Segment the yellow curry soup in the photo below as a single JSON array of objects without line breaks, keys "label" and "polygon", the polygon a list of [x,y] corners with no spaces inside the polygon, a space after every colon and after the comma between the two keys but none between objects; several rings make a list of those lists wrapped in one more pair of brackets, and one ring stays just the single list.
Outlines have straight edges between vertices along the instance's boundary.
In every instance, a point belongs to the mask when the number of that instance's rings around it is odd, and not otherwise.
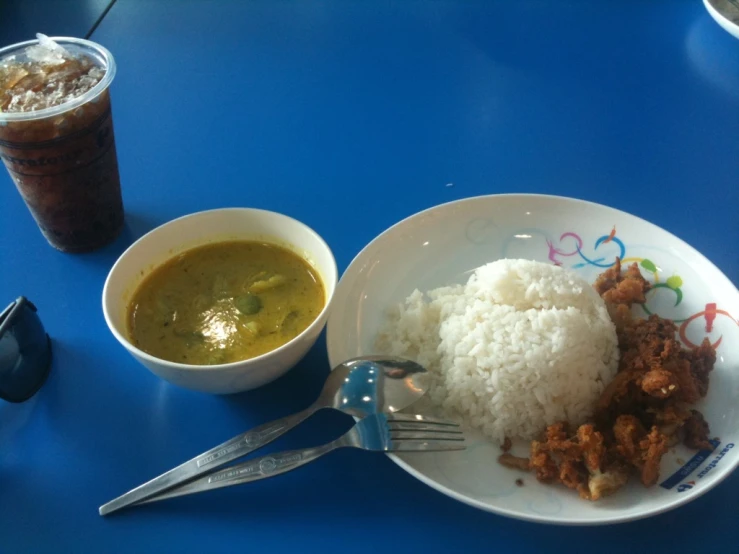
[{"label": "yellow curry soup", "polygon": [[128,307],[128,336],[136,347],[158,358],[186,364],[209,365],[234,362],[254,357],[278,348],[299,334],[315,320],[325,306],[325,291],[319,276],[307,261],[292,251],[277,245],[254,241],[230,241],[205,245],[184,252],[156,268],[137,288]]}]

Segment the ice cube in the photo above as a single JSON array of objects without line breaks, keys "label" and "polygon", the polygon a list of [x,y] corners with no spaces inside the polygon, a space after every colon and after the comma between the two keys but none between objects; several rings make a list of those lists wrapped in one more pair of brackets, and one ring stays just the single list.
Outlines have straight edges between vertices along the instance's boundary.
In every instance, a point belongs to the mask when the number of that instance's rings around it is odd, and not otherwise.
[{"label": "ice cube", "polygon": [[18,65],[12,66],[0,66],[0,88],[5,89],[12,89],[15,85],[30,73],[22,66]]},{"label": "ice cube", "polygon": [[88,76],[98,81],[102,80],[105,74],[105,70],[102,68],[97,66],[93,66],[88,73]]},{"label": "ice cube", "polygon": [[72,58],[71,54],[61,46],[45,35],[37,34],[38,44],[28,47],[25,51],[25,55],[29,60],[50,65],[56,65],[64,63],[65,60]]},{"label": "ice cube", "polygon": [[36,62],[51,65],[56,65],[64,63],[64,58],[58,53],[47,49],[47,48],[38,45],[34,45],[27,48],[25,52],[26,57],[30,60]]},{"label": "ice cube", "polygon": [[47,36],[37,32],[36,36],[39,42],[39,45],[47,49],[58,53],[62,56],[68,58],[72,57],[71,53],[62,46],[51,39]]}]

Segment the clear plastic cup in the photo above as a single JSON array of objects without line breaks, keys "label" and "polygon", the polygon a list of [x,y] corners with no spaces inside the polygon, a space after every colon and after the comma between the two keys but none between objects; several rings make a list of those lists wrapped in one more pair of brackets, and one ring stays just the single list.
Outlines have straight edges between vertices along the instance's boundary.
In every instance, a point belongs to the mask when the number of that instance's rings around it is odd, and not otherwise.
[{"label": "clear plastic cup", "polygon": [[[114,240],[122,230],[124,218],[114,134],[109,87],[116,73],[116,64],[110,52],[98,44],[82,39],[54,36],[54,41],[76,56],[85,56],[104,71],[101,80],[89,91],[58,106],[23,112],[0,111],[0,156],[41,231],[51,245],[64,252],[82,252],[96,249]],[[0,48],[0,64],[12,56],[23,62],[26,47],[38,44],[38,39]]]}]

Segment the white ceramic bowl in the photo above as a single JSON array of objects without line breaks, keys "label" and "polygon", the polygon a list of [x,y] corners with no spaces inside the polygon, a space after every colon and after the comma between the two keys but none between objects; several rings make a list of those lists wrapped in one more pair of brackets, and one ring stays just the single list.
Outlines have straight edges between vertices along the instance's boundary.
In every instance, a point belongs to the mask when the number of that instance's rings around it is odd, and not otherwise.
[{"label": "white ceramic bowl", "polygon": [[[117,340],[139,361],[156,375],[176,385],[208,393],[225,394],[249,390],[263,385],[283,375],[303,357],[315,342],[325,324],[337,281],[337,270],[335,260],[329,247],[319,235],[302,223],[282,214],[250,208],[227,208],[201,212],[182,217],[158,227],[139,239],[124,252],[112,267],[104,286],[102,302],[106,323]],[[138,285],[153,269],[174,256],[193,247],[226,240],[262,240],[287,247],[303,257],[317,270],[325,286],[326,303],[320,314],[303,332],[283,346],[252,359],[220,365],[202,366],[177,363],[159,359],[137,348],[129,341],[126,325],[127,306]]]},{"label": "white ceramic bowl", "polygon": [[[739,291],[713,264],[684,242],[653,224],[612,208],[568,198],[532,195],[503,195],[472,198],[438,206],[405,219],[376,238],[355,258],[339,282],[327,328],[328,355],[332,366],[345,359],[373,352],[373,344],[387,308],[415,290],[466,282],[470,270],[500,258],[525,258],[559,264],[578,272],[591,282],[618,257],[639,262],[646,278],[664,284],[649,292],[647,308],[679,322],[683,339],[697,345],[707,335],[714,344],[722,338],[707,398],[696,407],[706,415],[712,434],[722,441],[713,452],[700,455],[681,446],[663,457],[660,485],[648,489],[634,481],[611,497],[593,503],[580,500],[576,493],[564,487],[538,483],[533,476],[498,465],[499,446],[474,433],[468,435],[468,449],[458,452],[393,455],[392,459],[414,476],[443,493],[483,510],[534,521],[567,524],[591,524],[624,521],[663,512],[692,500],[723,480],[739,463],[739,400]],[[706,331],[706,309],[713,312],[710,331]],[[517,444],[518,452],[527,453],[526,443]],[[515,479],[524,478],[525,486],[516,486]]]},{"label": "white ceramic bowl", "polygon": [[703,0],[704,6],[713,19],[725,30],[739,40],[739,7],[726,0]]}]

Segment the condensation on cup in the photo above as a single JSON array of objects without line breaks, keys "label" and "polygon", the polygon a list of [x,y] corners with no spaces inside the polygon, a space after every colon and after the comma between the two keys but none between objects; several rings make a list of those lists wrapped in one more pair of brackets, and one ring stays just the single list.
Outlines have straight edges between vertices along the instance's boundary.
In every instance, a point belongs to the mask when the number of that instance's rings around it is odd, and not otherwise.
[{"label": "condensation on cup", "polygon": [[51,39],[39,34],[38,39],[0,48],[0,156],[42,233],[52,246],[64,252],[83,252],[97,249],[113,241],[122,230],[124,219],[109,90],[116,71],[115,61],[109,51],[98,44],[82,39],[59,37]]}]

